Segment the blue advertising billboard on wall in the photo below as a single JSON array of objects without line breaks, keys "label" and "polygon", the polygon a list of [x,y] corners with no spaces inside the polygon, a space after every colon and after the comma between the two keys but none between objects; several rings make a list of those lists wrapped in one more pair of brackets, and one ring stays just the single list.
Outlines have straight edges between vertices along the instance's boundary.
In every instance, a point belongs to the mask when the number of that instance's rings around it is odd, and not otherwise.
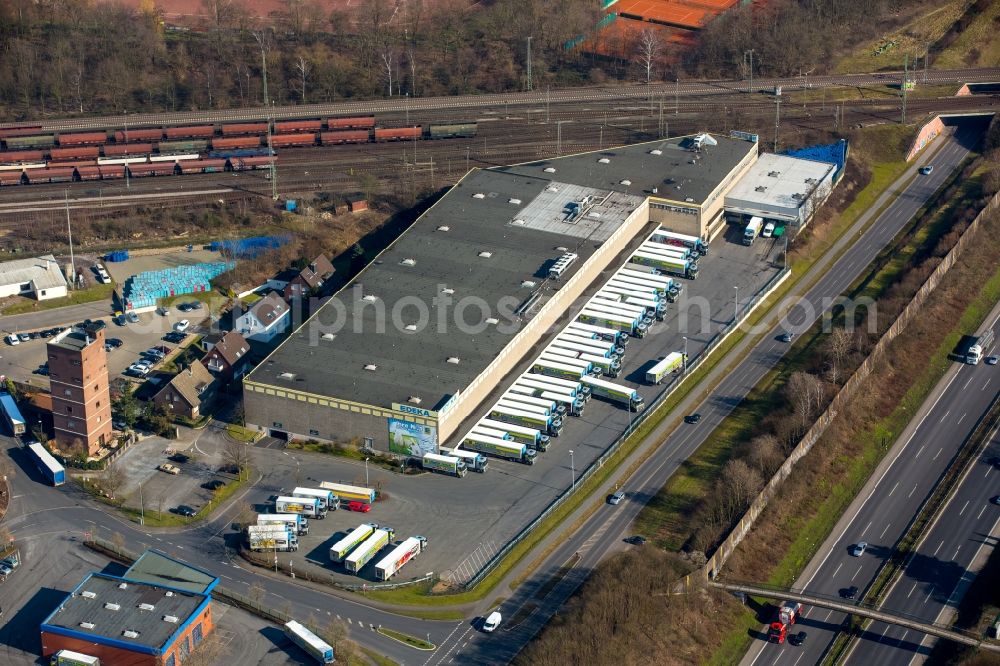
[{"label": "blue advertising billboard on wall", "polygon": [[424,425],[402,420],[389,418],[388,422],[389,434],[389,450],[394,453],[411,456],[420,457],[427,453],[434,453],[438,452],[437,435],[437,427]]}]

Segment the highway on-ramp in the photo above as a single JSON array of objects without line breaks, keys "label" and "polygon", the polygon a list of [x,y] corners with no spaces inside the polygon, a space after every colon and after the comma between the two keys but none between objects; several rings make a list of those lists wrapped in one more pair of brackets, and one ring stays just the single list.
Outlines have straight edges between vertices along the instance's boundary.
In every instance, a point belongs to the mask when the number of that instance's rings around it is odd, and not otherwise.
[{"label": "highway on-ramp", "polygon": [[[695,409],[703,416],[698,426],[684,425],[672,432],[638,471],[622,486],[630,498],[619,507],[602,507],[568,538],[557,545],[538,571],[501,606],[501,613],[512,621],[490,636],[480,632],[470,623],[459,624],[443,645],[426,660],[428,665],[455,663],[493,664],[509,662],[558,610],[601,559],[622,546],[622,539],[647,500],[654,497],[678,467],[710,436],[713,430],[784,355],[787,345],[777,339],[783,326],[775,326],[755,343],[738,366],[726,375],[711,396]],[[977,144],[982,126],[966,126],[939,139],[939,145],[931,146],[930,160],[936,167],[932,175],[915,177],[916,163],[899,181],[906,184],[865,233],[849,232],[854,242],[817,281],[802,299],[809,306],[797,307],[787,316],[789,330],[806,330],[894,238]],[[555,586],[545,584],[567,562],[573,566]]]}]

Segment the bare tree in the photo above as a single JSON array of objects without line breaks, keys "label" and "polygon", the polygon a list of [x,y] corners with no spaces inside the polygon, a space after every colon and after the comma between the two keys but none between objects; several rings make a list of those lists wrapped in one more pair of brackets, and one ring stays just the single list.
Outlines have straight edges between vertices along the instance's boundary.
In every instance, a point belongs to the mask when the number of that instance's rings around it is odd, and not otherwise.
[{"label": "bare tree", "polygon": [[848,331],[842,328],[835,328],[831,332],[826,344],[829,361],[829,371],[830,381],[835,384],[839,383],[840,374],[844,360],[851,349],[852,337]]},{"label": "bare tree", "polygon": [[248,590],[248,596],[255,605],[261,606],[266,592],[263,586],[259,581],[255,581]]},{"label": "bare tree", "polygon": [[752,439],[750,443],[750,450],[747,459],[750,465],[760,471],[762,475],[770,478],[782,463],[784,459],[779,440],[773,434],[763,434]]},{"label": "bare tree", "polygon": [[387,79],[388,96],[391,97],[393,94],[393,69],[395,65],[395,54],[390,47],[386,47],[380,54]]},{"label": "bare tree", "polygon": [[331,616],[322,628],[320,632],[325,640],[334,648],[334,653],[346,662],[350,663],[353,657],[357,656],[357,647],[353,641],[349,640],[349,629],[343,621]]},{"label": "bare tree", "polygon": [[307,78],[311,70],[311,66],[310,62],[300,55],[297,59],[296,64],[296,69],[299,75],[301,101],[304,105],[306,102]]},{"label": "bare tree", "polygon": [[115,500],[119,491],[125,483],[125,475],[124,471],[116,461],[111,461],[101,475],[101,484],[111,500]]},{"label": "bare tree", "polygon": [[795,371],[790,377],[786,386],[786,391],[795,413],[799,417],[800,427],[804,429],[815,414],[822,398],[823,390],[822,384],[818,377],[807,372]]},{"label": "bare tree", "polygon": [[646,84],[650,84],[653,70],[657,62],[662,48],[662,44],[658,33],[651,29],[645,29],[640,33],[637,48],[637,53],[640,60],[640,64],[645,71]]},{"label": "bare tree", "polygon": [[214,666],[217,664],[223,663],[223,659],[226,645],[223,641],[221,634],[217,631],[210,634],[206,637],[197,645],[197,649],[191,651],[183,662],[185,666]]},{"label": "bare tree", "polygon": [[249,464],[249,446],[245,443],[230,439],[226,439],[225,445],[222,452],[224,464],[229,467],[235,468],[239,478],[242,479],[244,470]]},{"label": "bare tree", "polygon": [[762,475],[742,460],[731,460],[724,466],[719,479],[719,497],[723,511],[723,516],[727,523],[732,523],[747,507],[763,486],[763,480]]}]

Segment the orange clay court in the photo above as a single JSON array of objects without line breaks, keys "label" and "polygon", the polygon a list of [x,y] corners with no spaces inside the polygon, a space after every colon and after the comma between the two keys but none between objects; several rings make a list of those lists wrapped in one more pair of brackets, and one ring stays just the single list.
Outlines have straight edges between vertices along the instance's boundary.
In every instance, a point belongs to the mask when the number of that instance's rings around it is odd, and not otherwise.
[{"label": "orange clay court", "polygon": [[722,12],[736,4],[739,0],[699,0],[695,1],[667,0],[619,0],[611,9],[623,17],[690,29],[701,29],[712,19]]}]

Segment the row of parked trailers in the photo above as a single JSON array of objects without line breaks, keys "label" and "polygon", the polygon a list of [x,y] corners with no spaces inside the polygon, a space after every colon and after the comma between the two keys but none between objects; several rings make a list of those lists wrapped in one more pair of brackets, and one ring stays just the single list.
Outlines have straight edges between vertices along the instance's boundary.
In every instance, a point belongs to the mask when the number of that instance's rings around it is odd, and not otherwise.
[{"label": "row of parked trailers", "polygon": [[[589,398],[596,396],[620,405],[631,411],[640,411],[646,404],[636,390],[607,380],[619,376],[629,338],[643,336],[653,320],[663,320],[668,303],[675,301],[683,287],[666,273],[693,279],[697,274],[697,259],[709,251],[701,239],[660,228],[651,234],[631,257],[598,291],[584,307],[576,320],[568,324],[535,360],[528,372],[520,376],[453,450],[441,450],[447,456],[462,457],[470,470],[485,471],[487,465],[473,466],[474,457],[483,454],[533,465],[538,452],[547,450],[552,437],[560,436],[565,416],[581,416]],[[676,351],[653,365],[647,375],[647,381],[656,385],[669,373],[682,370],[686,359]],[[634,257],[648,255],[665,266],[647,266]]]},{"label": "row of parked trailers", "polygon": [[109,156],[141,152],[141,146],[157,146],[161,152],[187,145],[197,145],[202,149],[218,150],[264,146],[283,147],[424,139],[468,138],[476,136],[478,127],[476,121],[467,121],[392,128],[376,126],[375,117],[364,117],[245,123],[199,125],[74,133],[34,134],[14,136],[5,135],[22,130],[0,130],[0,144],[5,152],[0,152],[0,162],[33,159],[22,155],[42,152],[52,159],[102,155]]},{"label": "row of parked trailers", "polygon": [[53,165],[53,163],[38,165],[38,168],[25,168],[21,170],[0,170],[0,186],[103,180],[125,179],[127,170],[129,178],[172,175],[215,173],[230,171],[246,171],[269,168],[273,158],[265,156],[232,158],[202,158],[197,154],[169,156],[170,160],[137,161],[126,164],[106,164],[86,163]]},{"label": "row of parked trailers", "polygon": [[[394,531],[391,527],[383,526],[373,523],[365,523],[353,529],[330,548],[330,562],[343,565],[346,571],[357,574],[383,550],[390,543],[394,536]],[[414,536],[406,539],[398,544],[375,564],[374,571],[375,577],[379,580],[386,581],[396,574],[405,564],[413,559],[426,548],[427,538],[420,536]]]}]

